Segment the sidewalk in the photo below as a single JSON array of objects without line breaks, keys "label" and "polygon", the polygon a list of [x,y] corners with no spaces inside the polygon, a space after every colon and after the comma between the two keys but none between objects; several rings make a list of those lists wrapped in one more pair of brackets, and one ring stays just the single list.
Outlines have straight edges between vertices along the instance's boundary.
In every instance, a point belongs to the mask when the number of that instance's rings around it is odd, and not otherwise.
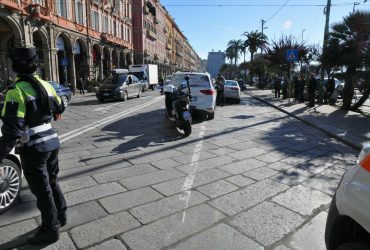
[{"label": "sidewalk", "polygon": [[320,106],[316,104],[315,108],[308,108],[307,103],[308,102],[302,103],[295,102],[293,98],[291,98],[289,103],[288,99],[284,100],[278,98],[274,98],[273,92],[270,90],[258,90],[250,86],[245,92],[245,93],[270,105],[302,121],[323,131],[333,137],[354,148],[361,150],[363,142],[370,141],[370,119],[362,114],[350,111],[346,112],[340,109],[340,106],[321,105]]}]

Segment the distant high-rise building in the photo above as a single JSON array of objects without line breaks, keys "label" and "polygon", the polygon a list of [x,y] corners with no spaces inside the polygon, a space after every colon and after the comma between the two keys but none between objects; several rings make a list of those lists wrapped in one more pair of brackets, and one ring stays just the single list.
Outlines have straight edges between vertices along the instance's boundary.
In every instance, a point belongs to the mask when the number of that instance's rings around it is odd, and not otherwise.
[{"label": "distant high-rise building", "polygon": [[225,53],[220,51],[216,52],[212,51],[213,52],[209,52],[208,56],[207,71],[208,72],[215,78],[219,72],[221,68],[222,65],[225,64]]}]

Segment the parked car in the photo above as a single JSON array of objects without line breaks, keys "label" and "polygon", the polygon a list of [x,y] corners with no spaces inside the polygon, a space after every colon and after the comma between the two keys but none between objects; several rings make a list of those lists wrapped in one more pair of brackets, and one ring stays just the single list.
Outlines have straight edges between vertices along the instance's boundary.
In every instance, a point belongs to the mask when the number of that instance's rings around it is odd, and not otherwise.
[{"label": "parked car", "polygon": [[108,99],[113,99],[120,100],[124,101],[131,97],[135,96],[139,98],[141,97],[142,89],[142,84],[139,79],[135,76],[131,74],[124,74],[122,75],[113,75],[105,79],[102,84],[99,88],[99,92],[96,93],[96,96],[99,101],[102,102]]},{"label": "parked car", "polygon": [[337,249],[354,249],[361,250],[370,249],[370,143],[366,143],[359,155],[357,163],[349,170],[344,174],[337,189],[330,206],[327,219],[325,235],[326,246],[328,250]]},{"label": "parked car", "polygon": [[176,87],[180,86],[184,80],[185,76],[189,76],[189,80],[192,97],[191,106],[191,110],[199,112],[207,115],[208,119],[213,119],[215,111],[216,103],[216,91],[213,85],[210,74],[206,73],[182,72],[178,72],[173,75],[170,83]]},{"label": "parked car", "polygon": [[[22,184],[22,173],[21,164],[20,160],[19,155],[15,154],[14,149],[13,149],[3,162],[3,164],[0,168],[0,214],[11,208],[17,201],[20,195]],[[0,129],[0,138],[2,135]]]},{"label": "parked car", "polygon": [[225,98],[228,98],[234,100],[236,103],[240,103],[240,99],[241,93],[240,87],[237,81],[231,80],[226,80],[225,83],[224,90],[224,94]]},{"label": "parked car", "polygon": [[60,84],[56,82],[52,81],[48,81],[54,88],[57,94],[61,99],[63,102],[65,107],[69,106],[68,105],[69,100],[70,101],[72,96],[72,92],[70,88],[69,87],[62,84]]}]

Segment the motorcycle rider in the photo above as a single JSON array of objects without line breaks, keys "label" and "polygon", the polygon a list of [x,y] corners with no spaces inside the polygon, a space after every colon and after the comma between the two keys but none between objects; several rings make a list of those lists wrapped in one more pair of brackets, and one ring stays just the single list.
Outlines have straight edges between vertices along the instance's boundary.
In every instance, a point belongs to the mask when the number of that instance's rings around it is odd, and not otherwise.
[{"label": "motorcycle rider", "polygon": [[219,73],[216,79],[217,93],[217,99],[216,103],[222,107],[223,106],[224,106],[225,101],[224,92],[225,78],[220,74]]},{"label": "motorcycle rider", "polygon": [[16,48],[11,51],[11,55],[13,71],[17,73],[16,83],[9,88],[6,94],[5,102],[2,112],[2,118],[3,122],[2,131],[3,136],[0,139],[0,166],[2,161],[17,144],[17,149],[20,155],[24,175],[29,185],[30,190],[37,197],[37,206],[41,213],[42,223],[37,233],[27,241],[31,244],[55,243],[59,238],[59,228],[65,225],[67,220],[66,213],[67,205],[57,181],[58,167],[58,153],[60,145],[58,136],[50,123],[51,119],[58,120],[64,109],[63,103],[56,93],[53,87],[48,83],[35,74],[38,58],[35,48]]}]

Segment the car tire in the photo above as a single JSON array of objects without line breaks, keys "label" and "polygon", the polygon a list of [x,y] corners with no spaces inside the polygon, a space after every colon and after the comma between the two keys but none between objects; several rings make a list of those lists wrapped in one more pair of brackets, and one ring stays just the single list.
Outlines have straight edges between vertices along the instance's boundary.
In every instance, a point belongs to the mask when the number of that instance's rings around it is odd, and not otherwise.
[{"label": "car tire", "polygon": [[348,242],[350,243],[345,243],[336,248],[336,250],[366,250],[370,249],[370,245],[369,243],[353,242]]},{"label": "car tire", "polygon": [[0,169],[5,175],[4,181],[0,183],[0,215],[6,211],[16,204],[20,195],[22,184],[22,173],[19,167],[15,162],[5,159]]},{"label": "car tire", "polygon": [[238,104],[240,104],[241,100],[239,97],[236,102]]},{"label": "car tire", "polygon": [[209,113],[207,116],[208,121],[209,120],[213,120],[214,118],[215,113],[213,112],[214,113]]},{"label": "car tire", "polygon": [[145,83],[142,87],[142,92],[145,92],[146,90],[147,89]]},{"label": "car tire", "polygon": [[61,99],[63,103],[65,108],[68,106],[68,100],[67,96],[62,96]]},{"label": "car tire", "polygon": [[138,95],[137,93],[137,98],[140,98],[141,96],[142,90],[139,90]]},{"label": "car tire", "polygon": [[103,101],[104,103],[104,99],[102,98],[98,98],[98,101],[102,103]]},{"label": "car tire", "polygon": [[188,137],[191,133],[192,132],[191,123],[190,121],[185,121],[183,125],[183,129],[186,137]]}]

